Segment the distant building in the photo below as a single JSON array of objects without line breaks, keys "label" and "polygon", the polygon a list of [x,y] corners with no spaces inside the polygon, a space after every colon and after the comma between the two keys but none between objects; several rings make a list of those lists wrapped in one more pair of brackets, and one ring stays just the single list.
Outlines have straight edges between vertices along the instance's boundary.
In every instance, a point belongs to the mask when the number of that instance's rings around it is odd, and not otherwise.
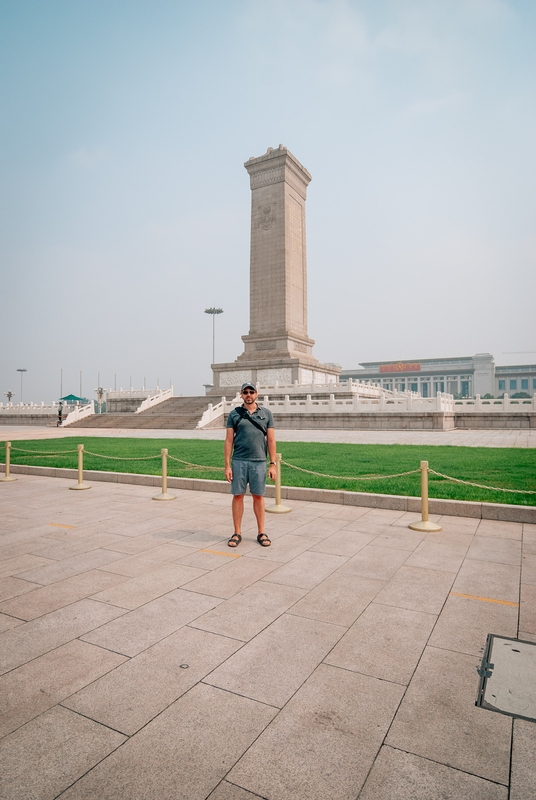
[{"label": "distant building", "polygon": [[492,355],[488,353],[481,353],[474,356],[403,361],[363,362],[358,369],[342,370],[339,380],[344,381],[349,378],[378,385],[388,390],[418,392],[424,397],[434,397],[439,392],[445,392],[462,397],[483,396],[487,394],[498,397],[506,393],[511,396],[521,391],[531,395],[536,392],[536,365],[496,366]]}]

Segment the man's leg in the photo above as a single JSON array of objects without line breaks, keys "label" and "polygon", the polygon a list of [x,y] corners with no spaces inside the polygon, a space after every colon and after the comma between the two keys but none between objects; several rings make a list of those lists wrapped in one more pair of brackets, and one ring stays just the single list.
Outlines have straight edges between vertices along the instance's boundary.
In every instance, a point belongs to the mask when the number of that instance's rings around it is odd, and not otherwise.
[{"label": "man's leg", "polygon": [[264,497],[260,495],[252,495],[253,499],[253,509],[257,522],[258,529],[258,533],[264,533],[265,525],[265,506]]},{"label": "man's leg", "polygon": [[234,533],[241,533],[241,526],[244,510],[244,494],[240,495],[233,495],[232,506],[232,513],[234,528]]}]

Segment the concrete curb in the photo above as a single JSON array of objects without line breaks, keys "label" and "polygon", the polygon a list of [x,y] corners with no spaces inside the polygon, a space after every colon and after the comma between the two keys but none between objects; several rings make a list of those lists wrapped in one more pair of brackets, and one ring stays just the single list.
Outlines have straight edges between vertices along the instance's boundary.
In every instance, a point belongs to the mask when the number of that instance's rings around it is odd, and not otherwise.
[{"label": "concrete curb", "polygon": [[[327,503],[414,512],[419,512],[421,508],[420,498],[414,497],[298,487],[288,487],[282,486],[282,499]],[[536,506],[522,506],[429,498],[429,513],[436,515],[461,516],[482,519],[528,523],[536,524]],[[98,481],[153,486],[161,486],[161,477],[150,475],[84,470],[84,479],[88,481]],[[191,478],[168,477],[168,487],[175,489],[215,492],[229,494],[229,485],[222,481]],[[11,465],[11,473],[16,474],[23,474],[57,478],[71,478],[77,481],[78,473],[76,469],[56,468],[22,465]],[[275,498],[275,486],[266,486],[266,497]],[[0,462],[0,467],[6,466]]]}]

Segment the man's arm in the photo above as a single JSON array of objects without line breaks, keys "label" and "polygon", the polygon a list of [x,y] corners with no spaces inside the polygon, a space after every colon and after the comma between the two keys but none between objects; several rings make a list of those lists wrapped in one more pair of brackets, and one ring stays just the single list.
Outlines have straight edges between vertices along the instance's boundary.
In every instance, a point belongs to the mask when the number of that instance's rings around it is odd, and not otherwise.
[{"label": "man's arm", "polygon": [[[270,462],[276,462],[276,445],[275,432],[274,428],[267,428],[267,444]],[[270,480],[275,480],[276,476],[276,465],[271,464],[269,468],[269,476]]]},{"label": "man's arm", "polygon": [[234,428],[226,428],[226,437],[224,445],[225,476],[226,480],[230,483],[232,480],[231,457],[232,454],[234,438]]}]

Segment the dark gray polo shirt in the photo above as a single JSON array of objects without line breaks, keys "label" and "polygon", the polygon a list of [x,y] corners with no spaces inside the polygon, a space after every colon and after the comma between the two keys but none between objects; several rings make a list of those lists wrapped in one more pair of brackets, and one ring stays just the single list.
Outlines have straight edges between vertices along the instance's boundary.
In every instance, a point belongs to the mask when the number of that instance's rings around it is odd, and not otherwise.
[{"label": "dark gray polo shirt", "polygon": [[[266,461],[266,438],[262,432],[256,426],[246,419],[242,419],[234,408],[230,413],[227,420],[227,428],[235,428],[235,432],[233,446],[233,459],[241,460]],[[273,416],[269,409],[258,407],[251,415],[265,428],[274,428]]]}]

